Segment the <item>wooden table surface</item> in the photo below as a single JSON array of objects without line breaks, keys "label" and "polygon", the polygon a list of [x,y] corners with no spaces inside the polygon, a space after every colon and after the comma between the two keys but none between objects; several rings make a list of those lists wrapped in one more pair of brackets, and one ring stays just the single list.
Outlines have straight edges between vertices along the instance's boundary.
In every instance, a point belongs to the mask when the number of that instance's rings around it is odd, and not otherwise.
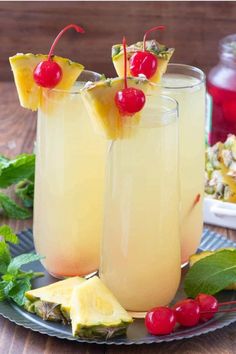
[{"label": "wooden table surface", "polygon": [[[127,346],[113,346],[82,344],[66,341],[40,334],[16,325],[5,319],[0,316],[0,354],[87,354],[159,354],[163,353],[186,354],[200,353],[205,354],[230,354],[236,353],[236,323],[224,328],[211,333],[190,339],[168,343],[147,345]],[[36,121],[36,114],[26,110],[22,109],[19,105],[14,86],[12,83],[0,83],[0,154],[4,154],[8,156],[13,156],[22,152],[31,152],[35,135]],[[0,226],[4,223],[10,224],[16,231],[32,226],[32,220],[22,221],[18,221],[8,220],[2,217],[0,220]],[[216,231],[220,232],[231,239],[236,240],[236,231],[211,227]]]}]

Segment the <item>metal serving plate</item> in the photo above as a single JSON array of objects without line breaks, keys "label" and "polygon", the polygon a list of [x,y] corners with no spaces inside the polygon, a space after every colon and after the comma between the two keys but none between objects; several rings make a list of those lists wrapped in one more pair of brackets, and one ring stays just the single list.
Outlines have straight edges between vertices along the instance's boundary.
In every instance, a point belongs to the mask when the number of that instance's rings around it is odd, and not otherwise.
[{"label": "metal serving plate", "polygon": [[[103,344],[123,345],[140,344],[146,344],[167,342],[189,338],[210,332],[228,325],[236,320],[236,312],[228,313],[220,313],[207,322],[191,328],[178,328],[173,334],[162,336],[153,336],[147,333],[145,328],[143,319],[137,319],[128,327],[127,336],[123,336],[106,340],[88,340],[76,338],[71,335],[71,326],[62,324],[44,321],[37,316],[29,313],[11,302],[0,302],[0,315],[19,325],[37,332],[64,339],[80,342]],[[203,233],[200,250],[213,250],[224,247],[236,247],[236,243],[232,242],[221,235],[209,230],[205,229]],[[31,229],[19,233],[20,243],[11,247],[12,252],[14,256],[28,252],[32,252],[34,248]],[[32,269],[35,271],[44,271],[46,276],[35,280],[32,287],[37,287],[49,284],[56,280],[44,270],[40,262],[35,262],[30,264],[28,269]],[[224,291],[219,294],[218,299],[224,301],[236,300],[236,291]],[[181,284],[179,290],[173,302],[185,297]]]}]

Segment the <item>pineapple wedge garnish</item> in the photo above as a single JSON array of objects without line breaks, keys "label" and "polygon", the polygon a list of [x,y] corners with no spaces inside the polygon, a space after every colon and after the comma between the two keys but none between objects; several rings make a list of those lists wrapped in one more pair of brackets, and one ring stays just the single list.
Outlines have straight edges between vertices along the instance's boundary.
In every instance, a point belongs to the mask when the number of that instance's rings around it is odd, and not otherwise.
[{"label": "pineapple wedge garnish", "polygon": [[72,332],[74,336],[78,336],[84,338],[104,338],[108,339],[114,336],[120,335],[125,333],[129,324],[133,322],[132,318],[119,303],[111,292],[96,275],[79,286],[75,287],[72,294],[70,315],[72,323]]},{"label": "pineapple wedge garnish", "polygon": [[[146,40],[146,50],[157,56],[158,62],[158,67],[156,73],[149,80],[153,83],[158,83],[161,79],[162,75],[166,72],[167,66],[174,52],[174,48],[168,48],[164,45],[159,43],[155,40]],[[124,55],[123,48],[122,44],[117,44],[112,46],[112,59],[116,72],[119,77],[124,77]],[[134,53],[143,49],[143,42],[138,42],[127,47],[127,76],[131,76],[129,68],[129,59]]]},{"label": "pineapple wedge garnish", "polygon": [[47,286],[42,287],[28,291],[25,294],[27,300],[25,304],[25,307],[27,311],[34,313],[46,320],[55,321],[61,321],[65,322],[70,321],[70,316],[71,296],[74,288],[86,281],[85,279],[77,276],[78,277],[73,277],[60,281],[54,283]]},{"label": "pineapple wedge garnish", "polygon": [[[30,109],[34,111],[37,110],[40,105],[42,90],[42,88],[36,84],[33,77],[33,73],[36,66],[42,61],[47,60],[48,56],[40,54],[33,54],[30,53],[26,54],[17,54],[9,58],[10,64],[12,69],[20,103],[22,107]],[[58,85],[54,88],[62,90],[69,90],[73,85],[83,70],[85,68],[80,63],[73,62],[68,59],[61,57],[57,56],[53,56],[53,60],[59,64],[62,70],[63,74],[62,78]]]},{"label": "pineapple wedge garnish", "polygon": [[[109,139],[115,139],[127,137],[132,132],[134,127],[139,123],[141,112],[137,113],[130,117],[125,117],[121,115],[115,103],[114,97],[115,99],[116,92],[124,88],[124,78],[115,78],[113,79],[107,79],[95,83],[82,90],[82,97],[93,122],[96,130],[102,132]],[[152,89],[151,84],[147,80],[134,78],[128,78],[128,86],[137,88],[143,91],[144,93]]]}]

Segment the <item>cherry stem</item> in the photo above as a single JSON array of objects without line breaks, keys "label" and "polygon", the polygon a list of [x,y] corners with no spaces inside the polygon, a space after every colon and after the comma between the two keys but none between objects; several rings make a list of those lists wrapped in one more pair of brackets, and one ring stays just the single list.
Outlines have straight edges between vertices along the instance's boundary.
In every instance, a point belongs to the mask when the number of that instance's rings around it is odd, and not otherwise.
[{"label": "cherry stem", "polygon": [[128,86],[127,81],[127,56],[126,43],[126,39],[127,38],[123,37],[123,43],[122,41],[123,46],[124,58],[124,84],[125,90]]},{"label": "cherry stem", "polygon": [[51,60],[51,58],[53,55],[54,49],[56,45],[61,37],[68,29],[72,28],[76,30],[77,32],[81,33],[85,33],[85,30],[81,27],[77,25],[73,24],[71,24],[67,25],[64,29],[62,29],[55,39],[50,49],[48,56],[48,60]]},{"label": "cherry stem", "polygon": [[157,30],[164,30],[165,28],[165,26],[158,26],[154,27],[146,31],[143,38],[143,51],[146,51],[146,38],[148,34]]},{"label": "cherry stem", "polygon": [[218,306],[223,306],[227,305],[236,304],[236,301],[227,301],[229,302],[224,302],[218,303]]},{"label": "cherry stem", "polygon": [[203,314],[214,313],[216,314],[219,313],[231,312],[235,312],[236,310],[236,308],[232,308],[234,309],[226,309],[215,311],[202,311],[199,313]]},{"label": "cherry stem", "polygon": [[[200,312],[201,314],[214,313],[218,313],[231,312],[235,312],[236,310],[236,308],[233,308],[229,309],[225,309],[214,311],[215,310],[211,311],[213,310],[206,311],[202,311]],[[236,304],[236,301],[227,301],[229,302],[224,302],[218,303],[219,308],[220,306],[224,306],[234,304]]]}]

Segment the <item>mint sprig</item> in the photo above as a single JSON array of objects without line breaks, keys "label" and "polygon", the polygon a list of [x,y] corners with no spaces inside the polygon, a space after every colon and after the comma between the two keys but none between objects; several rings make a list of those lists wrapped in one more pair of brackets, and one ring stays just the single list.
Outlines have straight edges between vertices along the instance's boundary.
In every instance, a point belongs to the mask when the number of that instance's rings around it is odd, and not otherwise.
[{"label": "mint sprig", "polygon": [[32,179],[34,175],[35,165],[35,155],[27,154],[23,154],[19,155],[15,158],[11,160],[6,160],[6,159],[2,161],[0,160],[1,167],[0,180],[0,188],[6,188],[13,184],[15,184],[24,179]]},{"label": "mint sprig", "polygon": [[184,285],[185,293],[190,297],[194,297],[201,293],[210,294],[212,295],[217,293],[233,283],[236,282],[236,249],[234,250],[225,250],[219,251],[200,260],[195,263],[189,270],[185,278]]},{"label": "mint sprig", "polygon": [[18,204],[14,201],[4,192],[0,190],[0,207],[6,216],[10,218],[17,219],[26,219],[32,216],[31,210],[27,209],[33,207],[34,187],[35,161],[35,154],[21,154],[12,159],[0,155],[0,189],[6,189],[12,185],[16,184],[15,190],[16,194],[22,201],[23,207]]},{"label": "mint sprig", "polygon": [[10,218],[15,219],[26,219],[32,216],[32,215],[31,211],[27,209],[20,206],[8,196],[1,192],[0,193],[0,206],[3,210],[6,215]]},{"label": "mint sprig", "polygon": [[34,253],[22,254],[12,258],[9,247],[9,243],[17,244],[19,241],[17,236],[9,226],[5,225],[0,227],[0,301],[7,300],[12,300],[20,306],[24,305],[25,299],[25,292],[31,289],[31,280],[36,277],[44,275],[41,273],[30,271],[23,271],[21,268],[22,266],[35,261],[42,259],[40,255]]},{"label": "mint sprig", "polygon": [[25,207],[29,208],[33,206],[34,190],[34,184],[32,181],[28,180],[23,180],[19,182],[18,182],[15,187],[15,192],[17,196],[21,199],[24,206]]}]

